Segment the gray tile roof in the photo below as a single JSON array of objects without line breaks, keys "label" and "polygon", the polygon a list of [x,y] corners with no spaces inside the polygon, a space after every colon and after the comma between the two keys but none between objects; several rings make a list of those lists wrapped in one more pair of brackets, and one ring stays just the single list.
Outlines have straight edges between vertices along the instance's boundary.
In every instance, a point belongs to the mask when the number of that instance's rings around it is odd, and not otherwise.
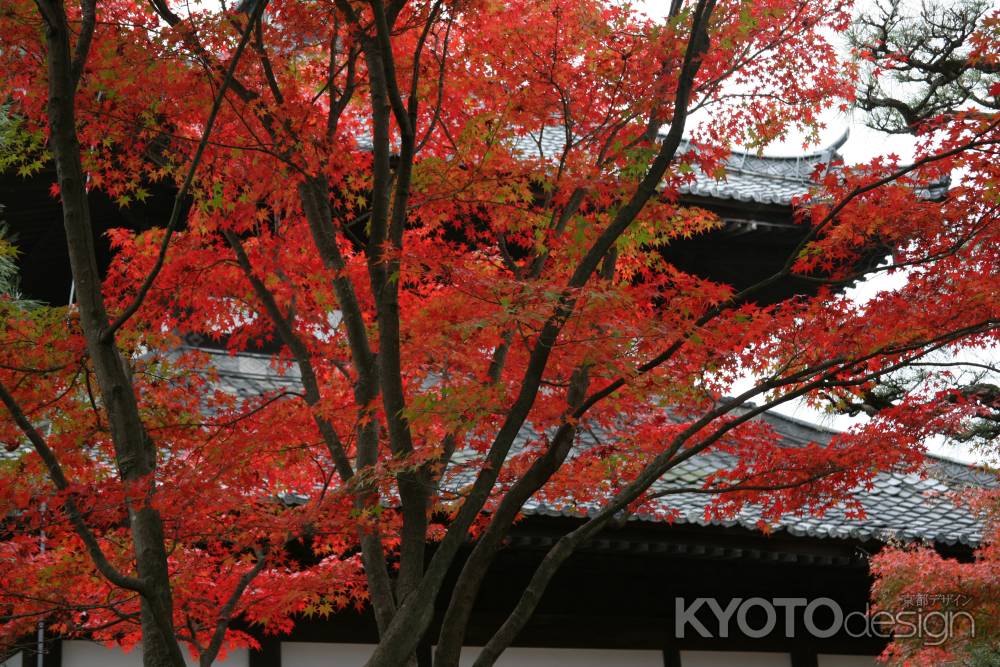
[{"label": "gray tile roof", "polygon": [[241,398],[248,398],[288,390],[296,390],[299,386],[299,375],[297,367],[293,366],[281,374],[275,371],[269,355],[246,353],[231,355],[214,350],[206,349],[212,356],[212,363],[221,388]]},{"label": "gray tile roof", "polygon": [[[694,181],[680,187],[680,194],[689,196],[748,203],[789,206],[794,198],[808,194],[815,173],[831,163],[842,161],[842,157],[837,151],[848,139],[850,131],[846,131],[831,144],[817,151],[790,157],[759,156],[754,153],[733,151],[725,164],[725,178],[717,179],[698,170],[694,174]],[[549,127],[535,133],[524,134],[515,141],[515,148],[528,158],[552,159],[561,153],[565,144],[565,131],[558,127]],[[918,190],[919,196],[934,199],[942,198],[947,192],[949,182],[944,180],[924,189]],[[677,151],[680,155],[692,149],[692,145],[685,140]]]},{"label": "gray tile roof", "polygon": [[[836,151],[847,139],[849,134],[845,133],[832,144],[818,151],[794,157],[764,157],[742,151],[734,151],[725,164],[725,179],[716,179],[699,171],[695,172],[694,182],[681,186],[680,191],[685,195],[760,204],[789,205],[793,198],[807,194],[816,168],[842,158]],[[565,144],[565,133],[561,128],[553,127],[519,137],[514,147],[527,157],[549,159],[560,154]],[[685,140],[679,150],[679,155],[693,148]]]},{"label": "gray tile roof", "polygon": [[[892,472],[882,472],[873,480],[871,489],[857,488],[854,493],[864,510],[865,518],[850,517],[843,505],[830,509],[821,516],[787,514],[769,528],[798,536],[886,541],[920,541],[976,546],[983,538],[982,520],[955,501],[954,492],[971,487],[996,487],[998,482],[995,475],[974,467],[936,457],[929,457],[923,474]],[[675,523],[705,526],[738,526],[758,531],[762,514],[757,508],[747,507],[733,518],[722,520],[711,518],[705,513],[710,500],[703,494],[672,494],[657,500],[657,512],[636,515],[635,520],[658,521],[660,515],[673,514]],[[686,461],[668,473],[653,488],[658,491],[678,487],[698,487],[711,472],[732,467],[732,455],[711,450]],[[836,432],[771,412],[760,417],[776,431],[786,447],[802,446],[810,442],[826,444]],[[586,512],[559,510],[537,503],[530,512],[549,515],[581,515]]]},{"label": "gray tile roof", "polygon": [[[963,464],[932,457],[928,461],[924,475],[884,472],[877,476],[871,489],[857,488],[856,493],[866,515],[863,519],[850,517],[842,507],[831,509],[822,516],[787,515],[770,528],[798,536],[867,540],[931,541],[946,544],[977,545],[983,537],[983,525],[977,517],[953,500],[951,493],[972,486],[996,486],[999,482],[994,474]],[[219,355],[215,357],[220,381],[229,391],[247,397],[294,387],[297,381],[293,372],[278,377],[271,369],[266,357],[258,355]],[[630,517],[637,521],[661,521],[664,514],[673,514],[675,523],[705,526],[739,526],[759,531],[760,512],[748,507],[733,519],[721,520],[707,518],[705,510],[710,498],[703,494],[675,494],[655,501],[662,504],[656,512]],[[730,466],[732,460],[727,454],[711,451],[694,457],[674,469],[658,482],[656,490],[697,485],[710,473]],[[835,435],[835,431],[774,413],[761,416],[782,439],[783,446],[798,447],[813,442],[825,444]],[[595,507],[556,508],[533,499],[525,507],[526,515],[581,516],[597,511]],[[471,481],[471,471],[458,472],[448,485],[458,489]],[[595,443],[593,435],[581,434],[577,447],[586,447]],[[534,436],[526,431],[525,438]]]}]

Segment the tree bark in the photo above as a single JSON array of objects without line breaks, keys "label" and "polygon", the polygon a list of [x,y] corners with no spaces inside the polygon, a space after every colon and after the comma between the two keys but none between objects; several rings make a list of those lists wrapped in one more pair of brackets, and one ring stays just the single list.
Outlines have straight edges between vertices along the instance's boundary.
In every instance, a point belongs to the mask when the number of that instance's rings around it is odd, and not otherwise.
[{"label": "tree bark", "polygon": [[146,667],[183,667],[184,659],[173,631],[172,599],[161,516],[151,505],[156,464],[155,448],[140,418],[138,404],[126,365],[113,340],[103,340],[108,321],[96,258],[75,119],[75,77],[64,4],[58,0],[40,0],[39,6],[46,21],[47,63],[49,79],[47,111],[50,129],[49,143],[55,160],[68,248],[79,306],[80,320],[108,419],[119,476],[131,489],[143,491],[129,503],[128,513],[137,573],[144,589],[141,598],[141,619],[143,639],[143,660]]}]

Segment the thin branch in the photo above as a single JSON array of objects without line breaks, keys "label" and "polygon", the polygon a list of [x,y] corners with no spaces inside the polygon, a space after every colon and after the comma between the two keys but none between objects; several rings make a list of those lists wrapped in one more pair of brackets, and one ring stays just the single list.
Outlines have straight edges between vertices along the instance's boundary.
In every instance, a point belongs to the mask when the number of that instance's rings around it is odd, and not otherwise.
[{"label": "thin branch", "polygon": [[209,667],[214,661],[221,647],[237,604],[245,591],[250,584],[263,569],[266,562],[266,553],[261,550],[255,550],[257,561],[252,568],[243,574],[224,605],[219,612],[217,623],[209,643],[199,660],[201,667]]},{"label": "thin branch", "polygon": [[[222,234],[234,253],[242,271],[278,332],[283,342],[289,349],[299,366],[306,402],[314,409],[319,404],[321,397],[317,378],[308,349],[303,341],[294,331],[291,320],[284,315],[274,296],[259,277],[254,274],[252,265],[242,243],[233,231],[223,230]],[[312,416],[328,448],[342,480],[347,483],[355,474],[344,445],[332,424],[313,410]]]},{"label": "thin branch", "polygon": [[[146,595],[149,587],[141,580],[121,573],[110,563],[96,538],[87,525],[72,495],[66,495],[65,508],[75,530],[82,541],[99,572],[111,583],[122,588]],[[31,443],[46,466],[49,476],[58,491],[67,491],[71,486],[57,458],[45,439],[30,421],[16,400],[0,382],[0,401],[4,404],[14,421]]]},{"label": "thin branch", "polygon": [[175,197],[171,214],[165,229],[165,234],[160,246],[157,258],[152,269],[140,286],[133,300],[101,334],[101,341],[106,343],[112,340],[117,330],[127,322],[141,306],[165,262],[170,240],[179,223],[185,200],[204,152],[209,142],[209,137],[228,90],[233,82],[238,63],[254,29],[254,25],[267,5],[267,0],[258,0],[244,30],[213,103],[200,141],[181,187]]},{"label": "thin branch", "polygon": [[844,468],[834,467],[821,472],[809,475],[799,480],[777,484],[748,484],[746,480],[734,485],[710,487],[675,487],[644,495],[645,499],[656,499],[673,495],[688,494],[719,495],[740,492],[766,492],[790,489],[807,485],[839,472],[843,472]]}]

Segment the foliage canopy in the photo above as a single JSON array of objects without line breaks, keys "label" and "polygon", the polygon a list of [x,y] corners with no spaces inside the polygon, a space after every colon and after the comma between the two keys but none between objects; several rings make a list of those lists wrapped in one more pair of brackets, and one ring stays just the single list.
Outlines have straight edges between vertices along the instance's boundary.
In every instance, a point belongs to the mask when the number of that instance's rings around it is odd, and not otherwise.
[{"label": "foliage canopy", "polygon": [[[1000,318],[997,117],[977,109],[931,107],[913,127],[920,141],[913,165],[885,156],[860,167],[815,173],[814,192],[795,207],[802,240],[770,278],[742,290],[682,271],[664,259],[663,247],[720,227],[716,214],[679,203],[679,189],[699,175],[718,175],[733,144],[763,146],[794,128],[818,132],[822,111],[851,103],[861,65],[842,62],[830,40],[849,26],[849,5],[827,0],[674,0],[665,19],[648,19],[626,4],[581,0],[256,0],[235,9],[160,0],[10,0],[0,14],[0,87],[17,122],[17,152],[4,163],[37,170],[52,156],[78,299],[70,308],[30,308],[0,297],[0,396],[6,408],[0,439],[19,454],[0,466],[0,505],[9,533],[0,546],[2,637],[12,641],[42,616],[59,632],[143,646],[145,665],[182,665],[181,641],[209,665],[224,648],[253,640],[230,625],[235,617],[282,632],[301,614],[372,605],[382,639],[370,665],[404,665],[423,635],[445,575],[471,537],[476,542],[449,597],[434,664],[455,665],[477,585],[527,499],[595,509],[547,554],[524,596],[476,662],[490,665],[524,623],[549,579],[573,549],[623,513],[653,507],[651,485],[678,463],[713,448],[737,454],[738,464],[703,481],[720,516],[755,502],[769,520],[789,512],[822,512],[890,466],[919,466],[924,437],[978,419],[981,405],[940,368],[881,408],[870,422],[824,445],[784,449],[753,415],[796,398],[842,406],[862,402],[884,381],[945,348],[995,345]],[[234,352],[272,343],[271,365],[297,382],[267,396],[243,398],[220,392],[206,354],[177,350],[180,333],[222,333]],[[113,231],[114,263],[103,276],[95,259],[87,191],[101,190],[125,207],[141,204],[157,186],[178,192],[172,217],[149,232]],[[907,278],[862,305],[842,294],[873,254],[891,258],[880,270]],[[996,14],[987,14],[969,36],[969,62],[996,65]],[[774,304],[757,299],[763,289],[794,276],[815,288]],[[939,201],[918,194],[956,169],[967,176]],[[573,446],[583,428],[604,434],[599,447]],[[884,51],[858,52],[873,63]]]}]

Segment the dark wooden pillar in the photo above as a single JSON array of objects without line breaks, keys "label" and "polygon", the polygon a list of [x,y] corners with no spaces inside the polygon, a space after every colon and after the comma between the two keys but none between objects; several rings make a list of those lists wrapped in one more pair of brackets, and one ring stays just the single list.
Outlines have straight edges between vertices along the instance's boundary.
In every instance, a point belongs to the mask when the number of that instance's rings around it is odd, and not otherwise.
[{"label": "dark wooden pillar", "polygon": [[818,658],[816,652],[808,649],[795,649],[790,653],[791,659],[791,667],[818,667]]},{"label": "dark wooden pillar", "polygon": [[[41,667],[61,667],[62,661],[62,641],[58,638],[51,638],[47,637],[41,649],[42,654]],[[38,667],[39,663],[39,647],[36,643],[23,649],[21,653],[22,659],[21,661],[22,667]]]},{"label": "dark wooden pillar", "polygon": [[253,650],[249,651],[248,660],[249,667],[281,667],[281,643],[279,639],[272,637],[258,638],[260,646],[260,650]]}]

